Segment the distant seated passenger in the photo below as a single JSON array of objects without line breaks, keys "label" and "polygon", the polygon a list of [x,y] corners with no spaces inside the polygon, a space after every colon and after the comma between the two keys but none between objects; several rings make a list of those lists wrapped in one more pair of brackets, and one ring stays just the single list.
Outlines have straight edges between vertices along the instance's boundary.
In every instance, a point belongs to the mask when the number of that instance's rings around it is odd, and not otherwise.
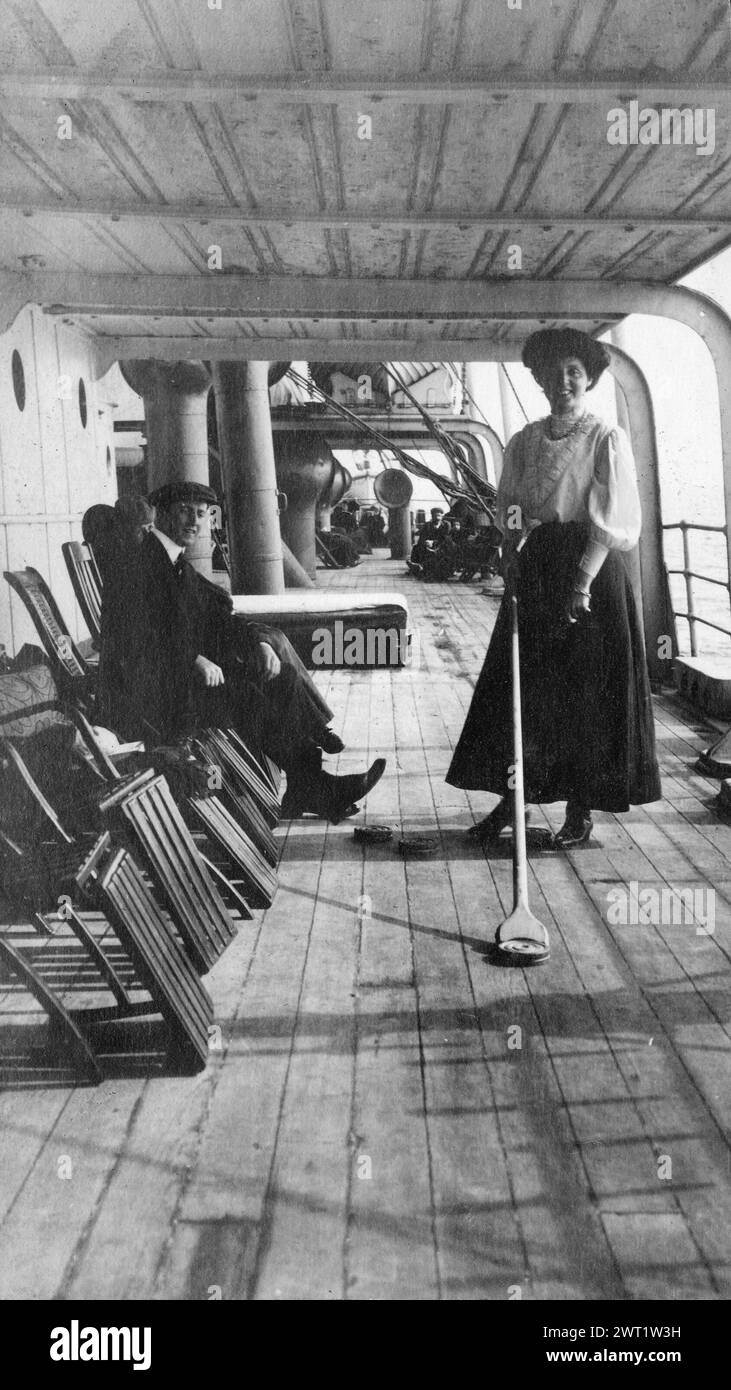
[{"label": "distant seated passenger", "polygon": [[326,548],[338,568],[354,567],[361,563],[358,551],[350,536],[343,535],[336,531],[319,532],[318,537]]},{"label": "distant seated passenger", "polygon": [[216,498],[210,487],[184,481],[160,487],[149,499],[156,509],[156,520],[127,551],[127,563],[114,566],[104,584],[99,685],[100,721],[127,739],[143,739],[149,744],[175,743],[202,727],[230,724],[287,772],[287,791],[282,810],[285,817],[309,812],[337,823],[381,778],[386,760],[378,758],[366,773],[337,778],[322,769],[322,752],[339,752],[344,744],[328,726],[331,714],[281,631],[234,619],[230,595],[201,576],[185,559],[186,548],[194,544]]},{"label": "distant seated passenger", "polygon": [[428,545],[424,556],[423,567],[423,578],[428,581],[443,582],[451,578],[461,561],[461,525],[459,521],[450,522],[445,519],[440,526],[437,539]]},{"label": "distant seated passenger", "polygon": [[447,534],[446,530],[442,530],[444,514],[443,509],[433,508],[430,514],[430,521],[421,527],[418,537],[412,549],[407,566],[414,573],[421,574],[428,550],[440,537],[440,533],[442,538]]},{"label": "distant seated passenger", "polygon": [[358,503],[352,499],[348,502],[337,505],[333,510],[331,517],[331,525],[346,534],[354,532],[358,526]]},{"label": "distant seated passenger", "polygon": [[385,546],[386,523],[380,510],[376,508],[370,508],[364,513],[362,521],[370,546],[375,548]]}]

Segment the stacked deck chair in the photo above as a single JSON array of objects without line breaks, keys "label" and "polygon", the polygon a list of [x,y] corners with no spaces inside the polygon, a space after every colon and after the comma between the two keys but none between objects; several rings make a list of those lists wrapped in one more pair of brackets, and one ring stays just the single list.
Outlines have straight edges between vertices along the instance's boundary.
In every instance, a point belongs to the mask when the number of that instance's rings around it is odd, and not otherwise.
[{"label": "stacked deck chair", "polygon": [[63,699],[77,704],[83,708],[90,708],[93,702],[96,676],[95,664],[84,657],[74,641],[46,582],[36,569],[28,567],[23,570],[3,572],[5,579],[24,604],[32,619],[45,649],[58,690]]},{"label": "stacked deck chair", "polygon": [[[174,798],[166,780],[148,769],[143,775],[147,782],[135,780],[131,795],[136,797],[135,806],[157,800],[156,825],[160,825],[160,807],[164,799],[168,824],[175,820],[178,842],[186,839],[194,849],[198,844],[201,859],[231,905],[237,907],[246,918],[251,916],[251,909],[271,906],[276,888],[277,848],[269,826],[263,819],[253,798],[246,799],[246,789],[228,777],[230,808],[217,796],[208,792],[208,785],[223,785],[224,773],[219,764],[202,764],[176,750],[152,750],[151,757],[161,756],[160,766],[169,767],[178,791]],[[110,814],[121,808],[131,824],[131,804],[124,812],[125,790],[113,762],[104,755],[89,723],[79,711],[70,710],[70,714],[112,791],[100,803],[101,812]],[[206,787],[205,794],[195,789],[195,781],[203,781]],[[166,752],[174,756],[173,764],[166,761]],[[209,775],[217,773],[212,783]]]},{"label": "stacked deck chair", "polygon": [[[166,902],[179,908],[172,918],[166,915],[129,849],[114,846],[109,832],[101,834],[87,853],[69,836],[16,749],[6,739],[1,750],[21,778],[55,838],[50,843],[36,842],[29,847],[26,863],[16,864],[14,882],[5,885],[11,898],[25,897],[23,877],[37,880],[39,855],[43,856],[45,873],[39,891],[57,910],[51,913],[35,910],[34,923],[46,937],[56,937],[60,929],[76,937],[101,982],[113,995],[114,1006],[70,1011],[39,968],[38,950],[21,952],[6,933],[0,933],[0,961],[27,988],[47,1012],[54,1045],[73,1060],[84,1080],[98,1080],[101,1074],[92,1049],[104,1046],[102,1025],[144,1017],[160,1013],[167,1027],[167,1058],[176,1070],[197,1070],[207,1061],[208,1031],[213,1019],[211,1000],[198,975],[215,960],[234,933],[231,921],[213,887],[208,898],[199,891],[193,918],[191,910],[193,887],[201,889],[201,876],[195,874],[197,853],[190,840],[188,862],[175,885],[165,871],[170,861],[152,848],[148,860],[165,878]],[[72,902],[68,890],[83,891],[110,925],[133,968],[132,983],[146,991],[150,999],[135,1000],[120,970]],[[181,908],[177,892],[187,873],[188,901]],[[214,940],[208,935],[215,916],[219,934]],[[183,858],[177,845],[178,867]]]},{"label": "stacked deck chair", "polygon": [[99,650],[101,627],[102,579],[93,550],[88,544],[70,541],[62,544],[62,552],[74,593],[95,648]]},{"label": "stacked deck chair", "polygon": [[[194,833],[196,829],[210,843],[209,867],[230,902],[239,905],[242,895],[254,909],[270,906],[276,889],[277,848],[271,830],[273,825],[263,820],[258,801],[251,794],[255,776],[269,789],[268,814],[278,807],[277,794],[280,775],[272,762],[249,751],[239,738],[236,749],[242,756],[241,767],[247,760],[252,773],[245,780],[239,769],[227,764],[223,770],[218,754],[207,770],[216,776],[208,779],[206,790],[225,778],[224,799],[214,794],[198,795],[182,790],[177,797]],[[6,572],[4,576],[25,603],[47,652],[53,675],[70,713],[76,710],[83,719],[94,710],[93,670],[77,648],[41,575],[34,570]],[[110,762],[107,770],[114,779],[118,775]],[[159,760],[166,766],[166,754],[159,751]],[[156,749],[148,755],[155,762]],[[181,767],[180,755],[173,760]]]},{"label": "stacked deck chair", "polygon": [[[164,777],[149,769],[122,779],[98,745],[94,748],[100,764],[108,770],[112,791],[105,786],[96,803],[84,834],[70,835],[16,747],[8,740],[0,743],[0,749],[13,766],[53,838],[38,839],[28,848],[26,873],[15,879],[25,897],[26,904],[34,907],[33,888],[41,901],[73,883],[79,859],[103,827],[113,833],[115,841],[136,854],[144,865],[160,905],[169,913],[172,923],[198,972],[208,971],[234,937],[237,928],[180,813]],[[239,915],[250,919],[251,913],[244,899],[239,899]],[[93,741],[93,733],[77,713],[76,720],[84,724],[88,738]],[[98,824],[100,812],[105,825]]]}]

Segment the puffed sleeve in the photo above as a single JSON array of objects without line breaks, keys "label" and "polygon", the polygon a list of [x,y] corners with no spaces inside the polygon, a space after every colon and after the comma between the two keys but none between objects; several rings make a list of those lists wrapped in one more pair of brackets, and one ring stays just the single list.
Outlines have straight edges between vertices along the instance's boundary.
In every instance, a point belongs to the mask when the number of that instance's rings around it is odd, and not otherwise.
[{"label": "puffed sleeve", "polygon": [[638,543],[641,529],[641,510],[634,461],[629,441],[623,430],[617,427],[610,430],[597,446],[593,479],[588,493],[587,506],[590,524],[590,540],[610,549],[630,550]]}]

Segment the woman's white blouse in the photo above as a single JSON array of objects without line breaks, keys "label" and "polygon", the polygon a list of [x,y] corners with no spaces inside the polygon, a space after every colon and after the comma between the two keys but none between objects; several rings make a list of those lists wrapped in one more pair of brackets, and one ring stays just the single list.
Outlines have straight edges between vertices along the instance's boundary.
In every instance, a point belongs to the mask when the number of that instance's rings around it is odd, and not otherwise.
[{"label": "woman's white blouse", "polygon": [[496,524],[505,534],[518,537],[535,523],[589,521],[589,539],[609,549],[629,550],[638,543],[641,527],[641,510],[632,450],[624,430],[611,426],[587,412],[574,432],[563,439],[552,441],[546,434],[546,420],[531,422],[508,442],[497,495]]}]

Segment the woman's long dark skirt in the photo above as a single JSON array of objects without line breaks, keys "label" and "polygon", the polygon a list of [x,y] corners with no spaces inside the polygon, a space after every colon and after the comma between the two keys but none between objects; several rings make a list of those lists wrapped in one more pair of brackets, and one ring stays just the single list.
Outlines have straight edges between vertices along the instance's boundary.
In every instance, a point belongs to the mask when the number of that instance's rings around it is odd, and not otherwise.
[{"label": "woman's long dark skirt", "polygon": [[[576,523],[552,523],[533,530],[521,554],[521,572],[518,586],[525,785],[527,800],[544,804],[571,798],[592,809],[619,812],[660,798],[661,790],[655,748],[654,725],[641,622],[624,554],[611,550],[591,588],[591,614],[569,625],[563,614],[586,541],[587,529]],[[513,755],[511,679],[511,612],[508,598],[502,603],[485,661],[446,780],[456,787],[505,793]]]}]

